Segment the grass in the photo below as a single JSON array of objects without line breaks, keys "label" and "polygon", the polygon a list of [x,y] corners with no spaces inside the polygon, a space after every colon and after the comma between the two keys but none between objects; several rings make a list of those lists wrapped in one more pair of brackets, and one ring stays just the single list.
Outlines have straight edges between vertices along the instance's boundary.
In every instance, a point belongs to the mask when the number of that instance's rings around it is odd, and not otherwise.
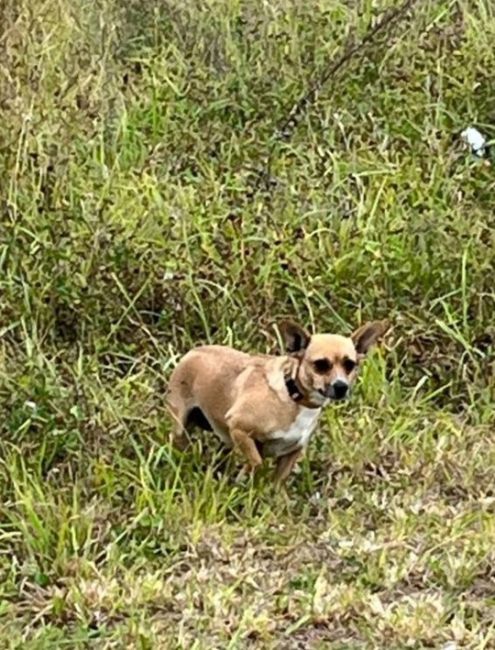
[{"label": "grass", "polygon": [[[372,16],[387,8],[383,2],[346,3],[338,0],[226,2],[4,0],[0,5],[0,172],[2,177],[0,255],[0,645],[4,648],[462,648],[495,648],[494,341],[494,169],[472,158],[459,141],[459,132],[472,123],[494,138],[495,11],[490,0],[424,0],[393,30],[349,62],[319,92],[287,139],[277,133],[292,106],[353,34],[362,38]],[[178,357],[192,345],[211,340],[261,352],[278,348],[273,325],[284,314],[320,331],[348,332],[367,318],[391,318],[395,325],[384,349],[371,356],[351,405],[329,409],[305,460],[284,492],[276,492],[263,472],[254,483],[235,484],[237,458],[219,470],[219,448],[210,438],[199,436],[190,454],[170,450],[164,396],[167,378]],[[263,175],[271,151],[270,176]]]}]

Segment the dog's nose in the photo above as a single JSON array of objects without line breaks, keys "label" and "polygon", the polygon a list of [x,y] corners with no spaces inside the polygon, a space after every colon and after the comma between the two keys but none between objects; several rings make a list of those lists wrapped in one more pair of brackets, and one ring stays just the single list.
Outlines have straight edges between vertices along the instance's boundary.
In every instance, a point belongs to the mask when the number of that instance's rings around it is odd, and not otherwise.
[{"label": "dog's nose", "polygon": [[334,395],[336,399],[343,399],[346,395],[348,391],[349,385],[344,381],[340,380],[336,380],[332,385]]}]

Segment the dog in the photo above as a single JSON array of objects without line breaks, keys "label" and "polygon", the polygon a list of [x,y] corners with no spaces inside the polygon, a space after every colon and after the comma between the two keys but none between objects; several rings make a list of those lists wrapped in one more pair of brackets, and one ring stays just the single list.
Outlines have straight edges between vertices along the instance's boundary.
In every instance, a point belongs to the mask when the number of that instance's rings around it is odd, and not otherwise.
[{"label": "dog", "polygon": [[167,406],[174,419],[172,438],[174,445],[183,450],[187,446],[189,429],[194,425],[214,432],[228,448],[235,448],[243,455],[247,464],[242,472],[254,472],[268,456],[276,460],[275,479],[278,484],[285,480],[304,453],[324,407],[330,403],[346,399],[349,395],[360,365],[370,349],[389,329],[389,321],[374,321],[361,326],[349,337],[333,334],[316,334],[312,336],[301,326],[291,321],[285,321],[278,327],[285,344],[286,354],[280,356],[249,354],[226,346],[208,345],[192,349],[181,359],[171,375],[167,398]]}]

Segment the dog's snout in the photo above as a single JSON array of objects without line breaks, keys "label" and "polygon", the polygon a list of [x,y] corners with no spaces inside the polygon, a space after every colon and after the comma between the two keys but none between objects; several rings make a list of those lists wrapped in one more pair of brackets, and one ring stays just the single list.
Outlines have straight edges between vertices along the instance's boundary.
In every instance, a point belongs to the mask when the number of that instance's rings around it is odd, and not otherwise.
[{"label": "dog's snout", "polygon": [[348,391],[349,386],[345,381],[341,380],[336,380],[332,385],[333,392],[336,399],[343,399],[346,395]]}]

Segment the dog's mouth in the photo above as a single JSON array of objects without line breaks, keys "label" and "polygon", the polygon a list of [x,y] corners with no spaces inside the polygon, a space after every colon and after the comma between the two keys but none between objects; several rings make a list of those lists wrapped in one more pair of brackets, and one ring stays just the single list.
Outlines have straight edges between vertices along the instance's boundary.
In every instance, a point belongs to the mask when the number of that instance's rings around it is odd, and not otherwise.
[{"label": "dog's mouth", "polygon": [[310,398],[312,402],[321,406],[324,406],[330,399],[325,393],[324,391],[318,390],[317,391],[313,391]]}]

